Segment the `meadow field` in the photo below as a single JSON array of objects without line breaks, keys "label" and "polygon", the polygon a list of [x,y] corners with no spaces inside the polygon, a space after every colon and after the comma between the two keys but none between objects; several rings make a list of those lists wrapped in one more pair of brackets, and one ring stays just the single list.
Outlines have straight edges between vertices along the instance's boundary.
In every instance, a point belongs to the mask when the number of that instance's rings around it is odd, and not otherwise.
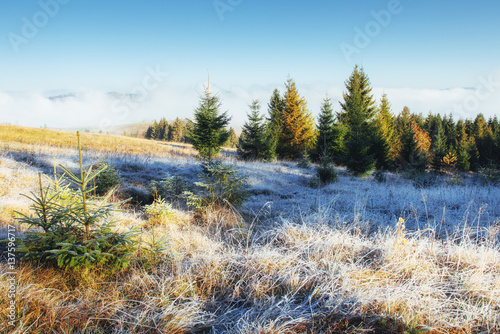
[{"label": "meadow field", "polygon": [[[164,237],[165,244],[147,264],[140,260],[132,261],[129,268],[116,273],[66,271],[34,261],[22,261],[16,268],[15,328],[4,321],[9,314],[9,281],[0,280],[0,332],[5,333],[491,333],[500,332],[500,187],[489,183],[474,173],[430,174],[423,180],[410,180],[396,173],[385,173],[382,182],[371,176],[360,178],[350,176],[343,167],[338,167],[338,182],[322,187],[314,187],[315,168],[289,161],[265,162],[244,162],[237,160],[234,150],[223,150],[221,160],[234,165],[239,174],[247,178],[249,196],[241,210],[215,210],[205,213],[203,218],[181,203],[172,203],[172,214],[158,220],[145,213],[144,206],[152,202],[147,188],[150,182],[176,175],[191,183],[198,181],[201,168],[194,149],[188,145],[114,136],[83,133],[82,137],[83,161],[87,167],[102,160],[109,162],[120,172],[123,183],[110,200],[115,201],[132,196],[133,200],[123,204],[117,216],[119,230],[138,228],[140,244],[149,245]],[[75,133],[0,125],[0,238],[6,239],[8,225],[17,227],[17,237],[22,239],[27,226],[18,225],[15,211],[30,214],[30,201],[22,195],[37,191],[39,171],[51,178],[55,162],[77,172],[79,164]],[[3,278],[9,271],[5,247],[1,245],[3,257],[0,266]],[[141,247],[134,256],[141,258]]]}]

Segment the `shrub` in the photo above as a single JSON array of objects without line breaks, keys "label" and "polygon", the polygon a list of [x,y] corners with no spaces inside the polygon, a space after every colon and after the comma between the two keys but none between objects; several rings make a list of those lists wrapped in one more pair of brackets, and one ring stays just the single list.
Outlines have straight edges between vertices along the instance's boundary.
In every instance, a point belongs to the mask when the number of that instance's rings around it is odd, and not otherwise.
[{"label": "shrub", "polygon": [[[91,166],[86,173],[83,169],[81,154],[80,137],[78,132],[78,145],[80,161],[80,178],[61,165],[64,172],[61,178],[56,175],[50,186],[44,189],[40,172],[39,183],[40,195],[25,196],[32,201],[33,214],[29,216],[20,213],[19,222],[29,225],[29,229],[19,248],[23,258],[54,262],[58,267],[66,269],[73,268],[85,268],[86,271],[98,267],[114,271],[127,267],[136,244],[134,240],[135,231],[121,232],[114,232],[115,222],[112,218],[112,214],[121,203],[111,204],[107,203],[112,191],[100,202],[88,199],[91,189],[87,187],[105,168],[94,171]],[[70,188],[70,184],[76,187],[76,191]],[[67,181],[64,185],[63,180]]]},{"label": "shrub", "polygon": [[338,181],[338,175],[335,167],[333,163],[332,164],[332,159],[328,156],[324,155],[320,157],[320,163],[318,167],[316,167],[316,173],[319,180],[320,185],[323,185],[330,184]]},{"label": "shrub", "polygon": [[297,165],[299,168],[308,169],[311,167],[311,160],[309,155],[307,152],[303,152],[302,156],[298,159],[297,160]]},{"label": "shrub", "polygon": [[488,185],[495,185],[499,183],[500,183],[500,170],[496,169],[494,165],[490,164],[490,165],[480,168],[478,172],[480,178],[483,184]]},{"label": "shrub", "polygon": [[429,188],[436,185],[438,180],[437,175],[425,172],[419,169],[409,169],[402,173],[402,176],[407,179],[412,181],[414,188]]},{"label": "shrub", "polygon": [[460,174],[453,174],[449,179],[448,181],[447,179],[447,184],[453,186],[463,186],[465,185],[465,181],[463,179]]},{"label": "shrub", "polygon": [[380,183],[386,182],[387,181],[387,177],[383,168],[379,169],[377,169],[374,174],[374,180]]},{"label": "shrub", "polygon": [[111,163],[105,161],[101,161],[91,167],[96,170],[102,170],[94,179],[94,190],[95,194],[100,196],[104,195],[114,188],[117,187],[123,183],[120,173]]},{"label": "shrub", "polygon": [[149,187],[149,192],[155,199],[160,197],[173,202],[178,202],[186,199],[185,193],[192,190],[192,185],[182,177],[178,175],[173,176],[169,176],[159,181],[154,180],[150,182]]},{"label": "shrub", "polygon": [[219,161],[210,161],[202,164],[202,172],[199,176],[202,181],[194,183],[198,188],[197,194],[190,192],[186,192],[188,199],[188,205],[200,210],[212,206],[216,206],[240,208],[249,195],[248,191],[248,186],[246,182],[246,177],[239,176],[233,165],[225,164]]},{"label": "shrub", "polygon": [[171,204],[166,202],[163,198],[159,197],[151,204],[144,206],[144,211],[148,217],[151,223],[155,224],[156,223],[161,223],[172,217],[174,213]]}]

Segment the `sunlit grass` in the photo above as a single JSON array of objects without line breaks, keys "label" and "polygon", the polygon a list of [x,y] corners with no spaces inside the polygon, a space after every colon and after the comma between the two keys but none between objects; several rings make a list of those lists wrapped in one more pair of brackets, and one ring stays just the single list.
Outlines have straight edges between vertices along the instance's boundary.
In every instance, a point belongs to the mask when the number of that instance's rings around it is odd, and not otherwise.
[{"label": "sunlit grass", "polygon": [[[300,170],[284,164],[237,163],[241,169],[255,171],[251,179],[263,197],[287,190],[289,182],[297,197],[311,199],[306,204],[314,208],[306,213],[298,210],[262,223],[247,212],[245,218],[230,210],[209,210],[203,216],[178,207],[162,217],[144,214],[145,208],[134,208],[120,213],[118,229],[125,230],[134,225],[143,230],[138,239],[145,245],[163,238],[167,241],[164,249],[151,257],[142,250],[136,250],[131,268],[114,275],[104,275],[98,270],[84,275],[77,271],[65,271],[35,263],[24,263],[18,268],[16,308],[18,333],[329,333],[368,333],[376,330],[389,333],[415,333],[427,326],[434,330],[429,333],[494,333],[500,331],[500,247],[498,242],[499,224],[479,225],[478,214],[468,207],[461,208],[460,229],[451,227],[445,234],[439,233],[438,225],[409,229],[407,220],[425,216],[441,217],[442,207],[424,197],[425,207],[412,200],[412,210],[405,220],[386,221],[384,227],[377,230],[371,225],[368,205],[380,207],[363,196],[370,190],[380,202],[384,186],[367,181],[342,177],[339,183],[326,187],[323,203],[315,202],[316,190],[299,186],[297,180],[304,177]],[[19,195],[36,189],[36,168],[6,156],[0,156],[0,221],[11,224],[14,210],[28,212],[28,203]],[[27,150],[36,146],[40,150],[73,149],[72,134],[39,129],[27,129],[26,142],[16,141],[16,127],[2,127],[0,131],[1,145],[10,152],[17,145]],[[91,142],[107,139],[124,146],[120,154],[131,154],[126,145],[165,147],[164,143],[103,135],[81,134],[88,151],[110,152],[111,148]],[[405,198],[420,198],[424,193],[402,183],[394,183],[390,189],[394,194],[386,207]],[[0,282],[0,318],[5,319],[10,301],[7,297],[8,284],[3,278]],[[167,146],[158,164],[176,159]],[[453,188],[455,198],[462,197],[472,188]],[[449,188],[439,188],[428,195],[444,197]],[[7,322],[0,322],[0,332],[14,332]],[[145,169],[158,166],[136,160],[137,165]],[[55,138],[50,147],[44,144],[43,137]],[[491,196],[497,196],[494,188],[485,188]],[[0,273],[8,272],[7,266],[2,261]],[[292,197],[275,204],[285,206]]]},{"label": "sunlit grass", "polygon": [[[82,139],[85,143],[85,150],[111,153],[137,155],[165,156],[186,155],[196,155],[197,153],[190,144],[161,142],[143,139],[120,136],[89,133],[81,133]],[[0,149],[7,150],[37,151],[38,146],[56,148],[67,148],[74,149],[77,144],[75,135],[69,132],[44,129],[23,127],[8,125],[0,125]]]}]

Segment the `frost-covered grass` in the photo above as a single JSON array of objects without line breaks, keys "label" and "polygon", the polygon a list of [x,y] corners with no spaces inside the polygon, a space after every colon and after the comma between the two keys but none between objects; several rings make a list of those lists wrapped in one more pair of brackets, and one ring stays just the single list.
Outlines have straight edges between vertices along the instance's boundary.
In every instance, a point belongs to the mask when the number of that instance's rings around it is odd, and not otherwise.
[{"label": "frost-covered grass", "polygon": [[[241,213],[245,220],[244,225],[231,212],[211,212],[202,220],[192,212],[176,208],[170,218],[151,224],[141,208],[122,212],[120,229],[142,225],[141,242],[148,243],[152,237],[151,225],[156,239],[164,237],[168,240],[167,248],[155,257],[154,266],[137,260],[130,269],[115,276],[104,276],[96,272],[84,275],[66,272],[34,263],[23,263],[18,270],[16,309],[19,319],[17,333],[40,333],[185,333],[348,333],[373,332],[403,333],[429,326],[435,333],[500,332],[500,249],[499,245],[500,187],[483,186],[473,175],[463,174],[464,185],[449,185],[448,176],[439,176],[432,187],[420,189],[398,175],[389,174],[386,182],[379,183],[370,178],[353,178],[339,167],[339,182],[319,189],[309,187],[315,169],[303,169],[291,162],[264,163],[235,161],[229,153],[227,160],[236,164],[238,170],[249,178],[251,196]],[[0,154],[0,219],[4,225],[13,222],[13,209],[27,212],[29,203],[19,194],[36,190],[37,171],[52,175],[54,160],[74,170],[79,165],[73,149],[40,146],[36,151],[4,149]],[[193,183],[200,171],[196,158],[190,152],[161,156],[88,150],[83,155],[87,166],[104,158],[120,170],[125,181],[124,187],[145,188],[150,180],[157,180],[167,175],[181,175]],[[0,317],[6,319],[8,283],[3,278],[0,282]],[[1,321],[0,332],[11,332],[6,322]],[[400,216],[404,220],[405,228],[396,228]],[[7,268],[2,260],[0,271],[5,272]]]}]

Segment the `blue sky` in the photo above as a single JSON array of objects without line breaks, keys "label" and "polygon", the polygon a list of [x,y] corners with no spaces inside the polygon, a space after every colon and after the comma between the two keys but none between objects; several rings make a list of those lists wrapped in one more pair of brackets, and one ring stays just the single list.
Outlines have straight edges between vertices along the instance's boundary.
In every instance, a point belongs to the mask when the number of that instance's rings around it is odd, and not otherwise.
[{"label": "blue sky", "polygon": [[[109,101],[99,93],[113,91],[128,93],[143,82],[151,67],[168,74],[155,89],[147,90],[147,96],[126,115],[111,114],[113,123],[126,123],[157,118],[164,112],[167,117],[190,116],[209,70],[212,83],[221,93],[223,105],[232,115],[235,126],[242,124],[251,99],[258,98],[266,104],[274,87],[281,88],[288,75],[295,79],[298,87],[308,101],[314,115],[326,93],[335,100],[340,99],[344,83],[356,63],[362,65],[370,78],[377,98],[382,91],[388,93],[396,114],[406,104],[415,112],[446,112],[456,110],[457,117],[469,117],[480,112],[490,115],[498,112],[500,86],[478,102],[466,97],[474,93],[484,80],[496,83],[500,78],[500,1],[459,1],[452,2],[419,0],[347,1],[178,0],[123,1],[45,0],[37,1],[0,1],[0,31],[4,37],[0,45],[0,62],[2,66],[0,85],[0,121],[37,126],[44,121],[50,126],[72,126],[74,122],[91,126],[102,121],[95,115],[109,113]],[[54,106],[42,99],[53,92],[76,91],[78,101],[60,101]],[[74,116],[85,109],[85,104],[99,112]],[[465,103],[469,103],[462,113],[456,105]],[[345,47],[357,51],[346,56]],[[25,27],[30,24],[35,26],[35,32]],[[74,108],[63,113],[60,108]],[[69,119],[54,121],[64,115]]]}]

